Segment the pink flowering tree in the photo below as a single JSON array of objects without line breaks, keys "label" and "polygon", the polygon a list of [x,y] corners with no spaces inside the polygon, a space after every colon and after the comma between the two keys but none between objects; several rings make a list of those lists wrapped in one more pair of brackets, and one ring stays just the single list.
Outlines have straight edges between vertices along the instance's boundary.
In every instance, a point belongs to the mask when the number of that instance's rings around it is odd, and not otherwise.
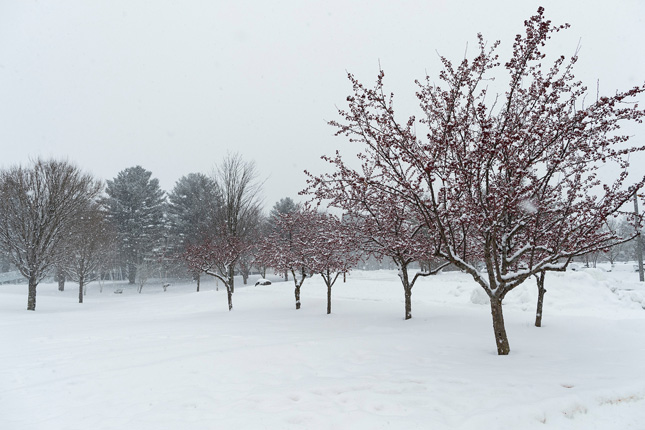
[{"label": "pink flowering tree", "polygon": [[359,257],[355,245],[355,231],[335,216],[318,212],[314,209],[305,206],[289,213],[281,214],[276,217],[274,231],[263,241],[258,254],[258,263],[274,268],[276,274],[291,273],[294,281],[296,309],[300,309],[301,305],[300,294],[302,286],[307,277],[316,274],[321,275],[327,287],[328,295],[327,311],[331,314],[331,289],[340,275],[345,274],[355,265]]},{"label": "pink flowering tree", "polygon": [[314,266],[314,249],[313,244],[318,232],[314,227],[317,213],[309,208],[300,208],[296,211],[275,215],[273,231],[261,241],[256,259],[256,265],[260,265],[273,268],[276,274],[291,273],[294,283],[295,307],[300,310],[301,304],[300,294],[302,286],[307,277],[314,273],[312,266]]},{"label": "pink flowering tree", "polygon": [[359,232],[354,224],[350,222],[344,222],[336,216],[331,214],[315,213],[312,226],[316,234],[311,244],[312,252],[312,261],[310,270],[321,275],[327,288],[327,314],[331,314],[331,306],[332,288],[341,274],[344,278],[349,271],[357,264],[361,257],[359,249]]},{"label": "pink flowering tree", "polygon": [[230,312],[233,308],[232,297],[233,291],[232,274],[235,266],[241,257],[247,250],[249,244],[237,237],[222,233],[196,245],[188,245],[183,255],[183,258],[192,272],[197,273],[204,273],[213,276],[223,283],[227,292],[228,306]]},{"label": "pink flowering tree", "polygon": [[[403,123],[394,112],[393,95],[385,94],[382,71],[373,88],[367,88],[349,74],[354,92],[347,98],[348,108],[339,112],[341,120],[331,122],[341,135],[362,146],[359,156],[362,167],[355,170],[338,155],[326,158],[335,168],[335,173],[310,178],[310,185],[315,188],[330,182],[346,188],[365,186],[396,197],[425,225],[436,255],[452,263],[471,276],[489,297],[497,354],[506,355],[510,350],[501,304],[507,294],[532,276],[548,271],[564,270],[573,257],[604,248],[627,239],[601,227],[645,184],[645,176],[628,181],[629,155],[644,148],[629,145],[629,136],[619,133],[622,122],[641,122],[645,113],[633,100],[645,90],[642,85],[605,97],[586,97],[587,89],[575,79],[573,72],[577,57],[558,57],[548,65],[543,50],[550,37],[569,26],[555,26],[545,18],[541,7],[536,15],[525,21],[524,32],[516,37],[509,60],[501,63],[496,53],[499,41],[488,47],[480,35],[477,56],[455,64],[442,57],[443,67],[438,80],[428,77],[417,85],[421,114],[420,121],[413,116]],[[507,76],[505,93],[491,97],[487,92],[491,76],[501,70]],[[599,178],[598,168],[610,164],[618,173],[609,181]]]},{"label": "pink flowering tree", "polygon": [[[341,164],[335,178],[345,175],[343,180],[325,181],[311,181],[314,185],[305,190],[321,200],[327,199],[332,206],[342,209],[352,221],[353,228],[359,235],[356,245],[366,254],[380,259],[389,257],[398,268],[398,274],[404,291],[406,320],[412,318],[411,305],[412,289],[419,278],[437,273],[450,263],[444,261],[433,269],[421,270],[411,275],[410,266],[415,262],[429,262],[434,260],[436,251],[432,238],[424,224],[415,219],[415,215],[399,197],[368,186],[366,182],[357,180],[355,176]],[[344,187],[349,182],[353,183],[352,187]]]}]

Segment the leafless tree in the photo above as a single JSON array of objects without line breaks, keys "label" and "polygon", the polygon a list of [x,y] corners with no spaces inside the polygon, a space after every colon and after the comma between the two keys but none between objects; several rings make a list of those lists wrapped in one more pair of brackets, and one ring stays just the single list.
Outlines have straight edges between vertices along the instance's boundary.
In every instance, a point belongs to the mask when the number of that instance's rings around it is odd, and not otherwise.
[{"label": "leafless tree", "polygon": [[36,310],[36,288],[38,284],[59,261],[64,254],[61,246],[89,202],[97,197],[101,190],[101,184],[93,179],[90,175],[82,173],[78,168],[66,161],[36,159],[29,167],[16,166],[0,172],[0,246],[9,256],[12,262],[24,277],[28,279],[28,310]]},{"label": "leafless tree", "polygon": [[[256,229],[259,222],[262,205],[261,195],[262,184],[258,179],[259,175],[253,162],[245,162],[239,153],[227,155],[221,163],[216,167],[213,178],[216,183],[217,191],[222,203],[217,219],[217,230],[223,232],[229,239],[233,239],[236,243],[251,240],[252,234]],[[234,279],[235,267],[242,256],[241,254],[228,267],[228,282],[233,293],[234,291]],[[247,249],[248,247],[242,246],[238,249]]]},{"label": "leafless tree", "polygon": [[61,267],[63,268],[64,276],[68,279],[79,284],[79,303],[83,303],[83,297],[86,285],[100,277],[101,268],[107,260],[112,259],[116,244],[114,236],[114,230],[107,220],[106,214],[97,204],[92,201],[79,217],[72,228],[65,245],[66,250]]}]

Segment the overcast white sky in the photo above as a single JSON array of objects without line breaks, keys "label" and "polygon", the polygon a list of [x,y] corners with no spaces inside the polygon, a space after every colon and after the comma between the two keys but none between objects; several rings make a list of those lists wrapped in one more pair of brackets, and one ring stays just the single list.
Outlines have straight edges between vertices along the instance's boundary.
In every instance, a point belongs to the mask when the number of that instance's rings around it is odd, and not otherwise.
[{"label": "overcast white sky", "polygon": [[[366,83],[372,83],[381,63],[388,83],[404,105],[413,101],[414,80],[439,74],[438,52],[456,61],[463,57],[467,42],[474,46],[476,33],[481,31],[487,40],[502,39],[502,53],[511,46],[514,35],[522,31],[522,22],[543,5],[549,18],[556,23],[568,22],[573,26],[550,44],[549,52],[570,55],[582,44],[576,75],[593,88],[599,78],[601,93],[609,93],[645,82],[645,0],[598,0],[380,1],[289,1],[51,0],[0,0],[0,167],[27,162],[30,156],[66,158],[102,179],[112,179],[120,170],[139,164],[153,173],[165,190],[170,191],[178,178],[191,172],[209,173],[227,151],[238,151],[248,160],[254,160],[264,176],[267,208],[286,195],[298,200],[297,192],[305,186],[303,170],[320,171],[324,166],[318,157],[346,147],[325,122],[336,117],[335,106],[342,106],[350,88],[345,75],[349,70]],[[645,129],[637,126],[635,142],[645,143]],[[638,174],[645,174],[645,166],[633,165]]]}]

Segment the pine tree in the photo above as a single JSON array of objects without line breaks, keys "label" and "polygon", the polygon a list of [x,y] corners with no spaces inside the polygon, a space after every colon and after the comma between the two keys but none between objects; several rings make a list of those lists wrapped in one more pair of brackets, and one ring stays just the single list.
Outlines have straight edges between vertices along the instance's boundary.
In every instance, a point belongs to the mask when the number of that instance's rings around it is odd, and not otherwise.
[{"label": "pine tree", "polygon": [[117,245],[122,264],[127,270],[129,283],[134,285],[136,277],[136,267],[157,250],[161,249],[164,231],[165,193],[160,189],[158,179],[151,179],[152,173],[140,166],[136,166],[120,171],[115,179],[107,182],[106,192],[108,197],[103,202],[108,211],[108,216],[117,231]]},{"label": "pine tree", "polygon": [[212,179],[201,173],[190,173],[177,181],[172,191],[168,196],[168,221],[170,234],[175,248],[183,250],[187,245],[201,242],[210,234],[216,223],[217,213],[221,205],[221,200],[217,193],[216,184]]},{"label": "pine tree", "polygon": [[[266,234],[265,236],[276,230],[278,221],[280,217],[297,211],[301,208],[300,204],[296,204],[290,197],[285,197],[276,202],[271,211],[266,221]],[[288,279],[288,271],[283,273],[286,282]],[[283,237],[274,239],[278,240],[288,240],[288,237]]]},{"label": "pine tree", "polygon": [[[169,250],[172,255],[182,255],[189,247],[206,241],[213,232],[221,205],[221,199],[217,192],[217,186],[213,179],[201,173],[191,173],[178,180],[168,198],[168,219],[170,244],[169,242]],[[192,275],[197,280],[197,292],[200,287],[200,271],[193,271]]]},{"label": "pine tree", "polygon": [[276,202],[270,212],[268,220],[269,224],[273,229],[277,220],[278,220],[280,215],[284,215],[299,210],[300,205],[295,203],[290,197],[285,197]]}]

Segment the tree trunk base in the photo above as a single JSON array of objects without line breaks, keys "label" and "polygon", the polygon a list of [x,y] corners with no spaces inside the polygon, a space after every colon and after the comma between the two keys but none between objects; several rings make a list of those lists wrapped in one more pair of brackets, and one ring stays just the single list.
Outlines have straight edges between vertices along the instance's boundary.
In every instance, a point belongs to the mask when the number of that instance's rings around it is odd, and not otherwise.
[{"label": "tree trunk base", "polygon": [[227,288],[228,307],[229,311],[233,311],[232,296],[233,293],[231,288]]},{"label": "tree trunk base", "polygon": [[491,298],[490,301],[494,332],[498,355],[508,355],[510,352],[510,347],[505,329],[501,299]]},{"label": "tree trunk base", "polygon": [[37,285],[36,280],[35,278],[30,278],[29,280],[28,293],[28,303],[27,310],[34,311],[35,311],[36,305],[36,289]]}]

